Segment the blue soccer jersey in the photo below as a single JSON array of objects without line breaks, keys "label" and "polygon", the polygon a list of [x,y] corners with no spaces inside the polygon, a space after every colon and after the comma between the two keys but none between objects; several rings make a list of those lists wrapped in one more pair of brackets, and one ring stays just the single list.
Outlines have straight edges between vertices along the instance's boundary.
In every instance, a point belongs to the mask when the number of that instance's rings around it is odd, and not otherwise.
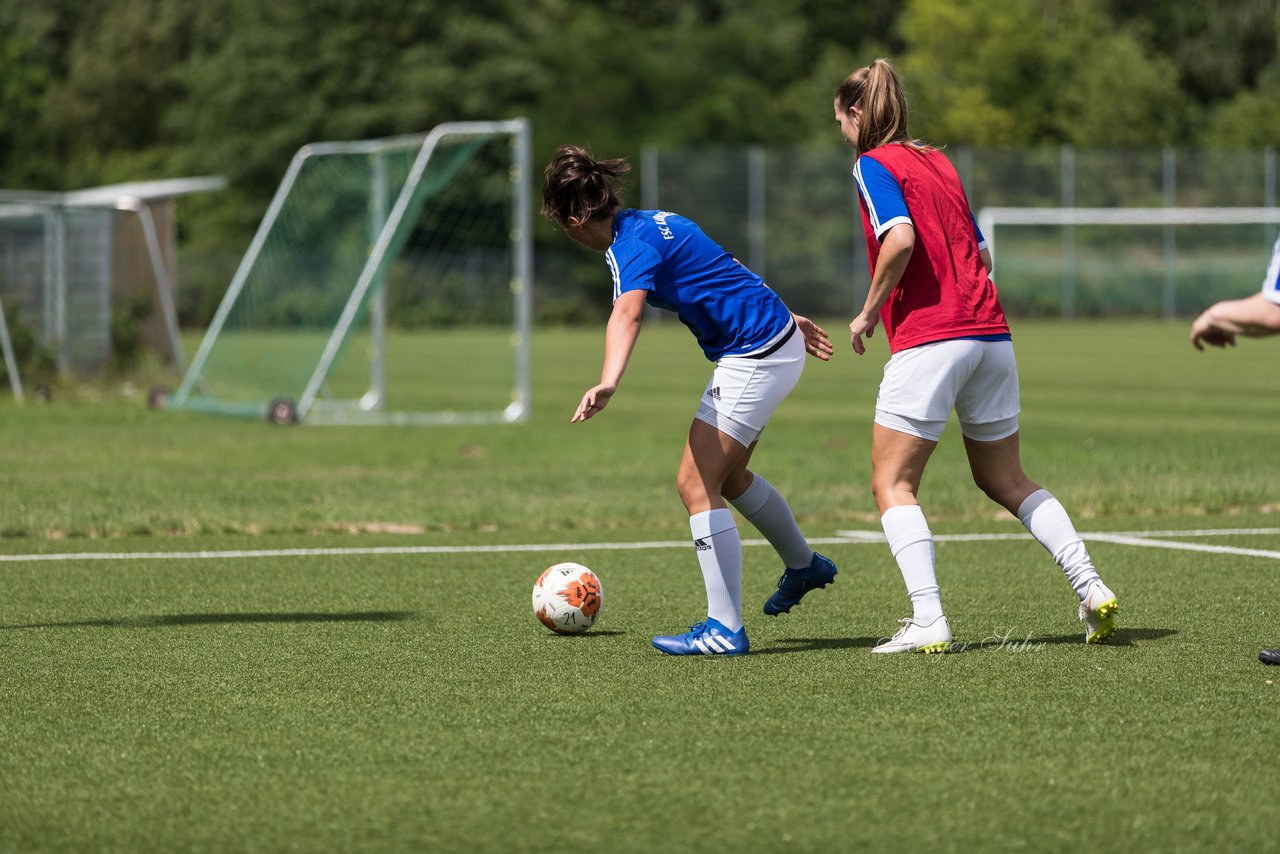
[{"label": "blue soccer jersey", "polygon": [[626,209],[617,212],[613,222],[613,241],[605,256],[613,278],[615,302],[625,291],[644,290],[649,304],[672,311],[691,329],[708,359],[715,361],[725,356],[750,355],[770,347],[788,329],[792,316],[783,302],[761,279],[712,240],[693,221],[672,212]]},{"label": "blue soccer jersey", "polygon": [[1262,292],[1266,299],[1274,303],[1280,304],[1280,237],[1273,248],[1273,252],[1262,287]]}]

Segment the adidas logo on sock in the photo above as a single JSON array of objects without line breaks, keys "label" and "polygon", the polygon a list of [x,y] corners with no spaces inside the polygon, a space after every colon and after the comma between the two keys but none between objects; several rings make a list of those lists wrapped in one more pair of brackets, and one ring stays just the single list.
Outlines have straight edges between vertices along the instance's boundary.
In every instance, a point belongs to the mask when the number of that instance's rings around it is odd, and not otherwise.
[{"label": "adidas logo on sock", "polygon": [[695,539],[694,544],[697,551],[704,551],[712,549],[712,545],[703,539]]},{"label": "adidas logo on sock", "polygon": [[719,387],[714,387],[707,391],[707,395],[718,401],[721,400],[721,395]]}]

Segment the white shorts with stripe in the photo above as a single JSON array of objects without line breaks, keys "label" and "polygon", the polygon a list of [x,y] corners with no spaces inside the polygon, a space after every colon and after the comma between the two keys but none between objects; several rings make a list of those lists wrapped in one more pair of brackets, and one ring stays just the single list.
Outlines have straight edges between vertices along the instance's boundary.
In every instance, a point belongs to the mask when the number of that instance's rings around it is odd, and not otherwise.
[{"label": "white shorts with stripe", "polygon": [[756,441],[776,409],[797,384],[802,373],[806,356],[803,334],[792,326],[793,332],[775,351],[761,357],[743,356],[725,356],[718,361],[701,398],[695,417],[747,446]]},{"label": "white shorts with stripe", "polygon": [[875,422],[884,427],[936,442],[940,439],[951,411],[955,410],[964,435],[977,441],[996,441],[1017,433],[1020,404],[1017,370],[1012,342],[954,339],[927,344],[895,353],[886,364],[876,403]]}]

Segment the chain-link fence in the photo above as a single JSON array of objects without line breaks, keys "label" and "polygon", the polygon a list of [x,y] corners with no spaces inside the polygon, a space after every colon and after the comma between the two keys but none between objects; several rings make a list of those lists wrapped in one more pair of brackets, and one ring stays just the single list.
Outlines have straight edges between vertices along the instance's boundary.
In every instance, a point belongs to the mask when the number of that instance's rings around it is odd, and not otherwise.
[{"label": "chain-link fence", "polygon": [[[1052,149],[1009,151],[956,147],[945,149],[961,176],[976,214],[985,208],[1245,208],[1228,224],[996,224],[996,279],[1007,311],[1020,316],[1186,315],[1222,298],[1258,288],[1277,229],[1275,214],[1258,210],[1276,207],[1276,150],[1233,151]],[[797,312],[844,315],[860,307],[870,281],[848,150],[738,148],[646,149],[642,157],[639,207],[672,210],[695,219],[716,240],[759,273]]]}]

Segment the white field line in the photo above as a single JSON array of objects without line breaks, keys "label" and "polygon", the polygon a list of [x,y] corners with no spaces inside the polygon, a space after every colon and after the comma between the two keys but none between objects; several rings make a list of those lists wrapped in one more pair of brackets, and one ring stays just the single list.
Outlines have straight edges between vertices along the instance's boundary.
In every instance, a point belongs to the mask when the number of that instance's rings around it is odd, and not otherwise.
[{"label": "white field line", "polygon": [[[189,560],[345,556],[415,555],[540,552],[567,552],[688,548],[688,540],[669,541],[451,546],[413,546],[271,549],[172,552],[92,552],[0,555],[0,563],[132,560]],[[1084,539],[1134,546],[1244,555],[1280,559],[1280,552],[1219,546],[1191,544],[1152,538],[1166,536],[1195,537],[1265,535],[1280,535],[1280,528],[1255,528],[1251,529],[1209,529],[1181,531],[1082,533]],[[838,531],[836,537],[812,538],[808,542],[818,545],[884,543],[883,532],[868,530]],[[935,542],[992,541],[1030,539],[1030,535],[1023,533],[934,535]],[[768,545],[764,539],[742,540],[742,545],[752,547]]]},{"label": "white field line", "polygon": [[[1140,539],[1165,537],[1196,538],[1221,536],[1256,535],[1280,535],[1280,528],[1235,528],[1233,529],[1200,529],[1178,530],[1099,532],[1079,534],[1084,539],[1101,540],[1118,537]],[[1030,534],[1021,532],[990,533],[934,535],[934,541],[988,541],[1030,539]],[[882,532],[877,530],[848,530],[836,532],[838,536],[873,542],[884,542],[885,538]]]},{"label": "white field line", "polygon": [[1190,543],[1150,538],[1103,534],[1091,535],[1092,540],[1125,545],[1188,551],[1280,559],[1280,551],[1251,549]]}]

